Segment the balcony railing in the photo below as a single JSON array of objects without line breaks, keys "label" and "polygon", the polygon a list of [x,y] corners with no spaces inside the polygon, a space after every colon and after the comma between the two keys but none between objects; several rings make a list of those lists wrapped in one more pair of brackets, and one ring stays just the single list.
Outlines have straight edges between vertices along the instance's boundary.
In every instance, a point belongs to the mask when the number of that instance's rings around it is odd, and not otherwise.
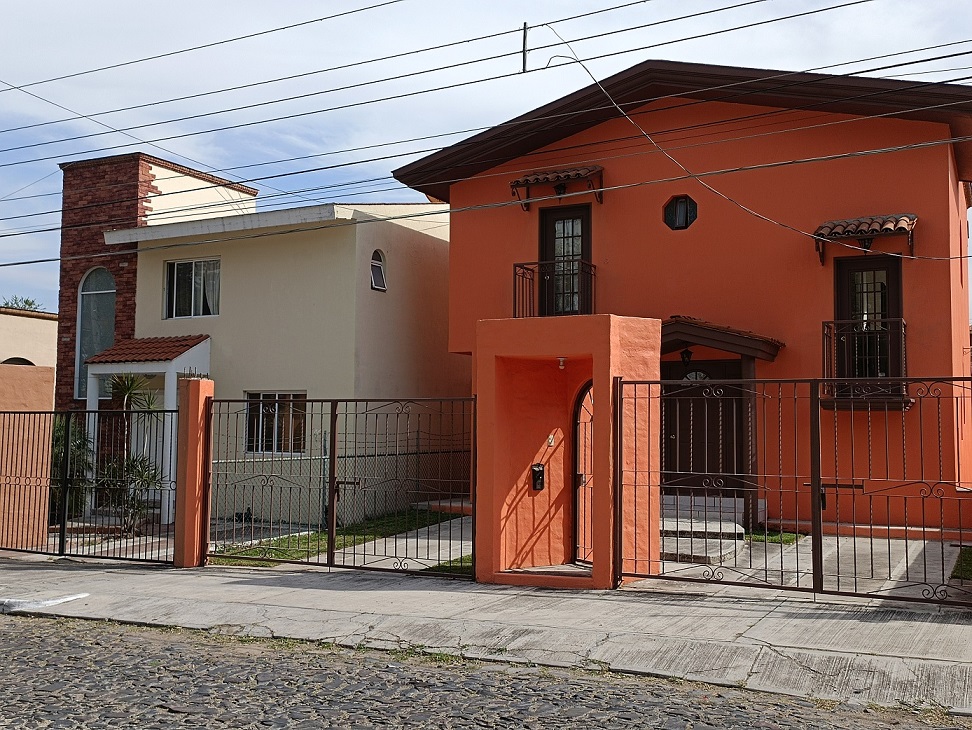
[{"label": "balcony railing", "polygon": [[823,377],[847,381],[830,384],[827,388],[831,397],[840,398],[904,397],[905,389],[901,382],[894,380],[907,377],[906,332],[906,322],[899,318],[871,318],[863,319],[829,321],[823,323]]},{"label": "balcony railing", "polygon": [[514,264],[513,279],[514,294],[513,317],[556,316],[594,313],[596,267],[590,262],[577,258],[549,261]]}]

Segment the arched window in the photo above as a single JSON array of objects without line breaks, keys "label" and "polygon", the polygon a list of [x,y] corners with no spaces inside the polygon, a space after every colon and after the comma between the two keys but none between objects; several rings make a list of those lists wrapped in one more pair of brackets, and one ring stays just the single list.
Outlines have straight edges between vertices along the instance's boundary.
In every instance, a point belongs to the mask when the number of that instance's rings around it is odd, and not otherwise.
[{"label": "arched window", "polygon": [[371,289],[379,291],[386,291],[385,265],[384,256],[380,250],[374,250],[371,260]]},{"label": "arched window", "polygon": [[25,358],[19,357],[12,357],[0,362],[0,365],[11,365],[32,366],[35,364],[29,360]]},{"label": "arched window", "polygon": [[77,356],[75,376],[76,380],[76,398],[87,398],[87,359],[101,352],[114,344],[115,315],[115,281],[111,273],[103,268],[97,268],[90,271],[83,280],[80,288],[78,305]]}]

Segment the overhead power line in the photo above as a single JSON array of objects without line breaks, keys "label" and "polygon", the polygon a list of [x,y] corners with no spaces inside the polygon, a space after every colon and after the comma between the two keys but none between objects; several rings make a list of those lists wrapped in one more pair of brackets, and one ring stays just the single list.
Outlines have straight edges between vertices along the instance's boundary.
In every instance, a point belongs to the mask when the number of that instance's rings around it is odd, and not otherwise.
[{"label": "overhead power line", "polygon": [[[332,107],[224,126],[210,129],[171,135],[146,141],[150,143],[163,142],[264,124],[310,116],[333,111],[358,107],[392,100],[412,97],[521,75],[522,71],[508,73],[419,90],[400,93],[379,98],[348,103]],[[875,0],[851,0],[836,5],[768,19],[670,40],[630,49],[600,54],[584,59],[589,62],[673,44],[727,33],[872,2]],[[66,155],[62,154],[1,163],[0,168],[58,159],[62,159]],[[69,153],[69,156],[87,155],[130,147],[129,143],[92,149],[81,152]],[[527,74],[559,67],[565,64],[559,64],[554,66],[532,69],[528,69]]]},{"label": "overhead power line", "polygon": [[10,89],[0,90],[0,94],[13,90],[20,90],[57,81],[64,80],[124,67],[227,44],[322,22],[404,2],[404,0],[386,0],[379,3],[309,20],[199,45],[108,65],[82,71],[74,72],[14,86]]},{"label": "overhead power line", "polygon": [[[109,127],[109,131],[96,132],[19,145],[0,149],[0,153],[4,153],[99,137],[116,132],[124,132],[149,128],[189,121],[295,101],[431,74],[520,55],[520,49],[483,57],[450,63],[447,67],[438,66],[320,90],[189,115],[135,125],[118,129]],[[736,4],[614,30],[593,34],[575,39],[571,42],[582,42],[616,35],[735,9],[746,6],[764,3],[770,0],[744,0]],[[535,52],[557,47],[560,43],[551,43],[530,49]],[[88,119],[106,114],[79,115]],[[317,110],[316,114],[330,110]]]},{"label": "overhead power line", "polygon": [[[254,183],[315,172],[327,171],[381,161],[436,151],[437,147],[418,150],[412,149],[403,152],[360,160],[346,162],[306,169],[246,179],[242,182]],[[764,125],[749,126],[736,129],[737,134],[733,137],[720,139],[713,142],[706,142],[695,145],[686,145],[676,149],[682,149],[709,144],[721,144],[733,141],[767,135],[772,135],[849,123],[854,123],[867,119],[894,116],[893,112],[886,113],[852,117],[847,119],[788,128],[767,133],[739,136],[737,132],[757,128]],[[701,125],[689,125],[656,131],[655,134],[669,136],[674,132],[695,130],[700,128],[704,130],[721,125],[728,124],[738,125],[739,122],[775,116],[795,111],[808,110],[818,106],[824,102],[816,103],[783,110],[775,110],[746,115],[729,117],[725,119],[707,122]],[[683,108],[689,106],[705,103],[709,101],[724,101],[733,102],[750,93],[746,88],[747,82],[742,84],[731,84],[706,88],[704,91],[728,90],[729,92],[720,97],[709,98],[708,100],[695,100],[687,102],[681,99],[675,104],[642,112],[637,112],[636,117],[645,114],[653,114],[666,110]],[[879,92],[870,92],[847,99],[844,101],[897,93],[920,87],[927,86],[927,83],[917,82],[914,84],[891,90],[883,90]],[[818,79],[791,81],[778,84],[768,90],[773,91],[800,85],[812,84],[822,80],[829,80],[835,78],[831,76]],[[50,210],[5,217],[0,220],[11,220],[55,214],[61,210]],[[578,145],[570,145],[546,148],[545,153],[579,150],[591,145],[587,143]],[[601,145],[605,142],[622,142],[643,138],[640,134],[630,136],[616,137],[606,140],[601,140],[596,144]],[[670,97],[664,96],[637,100],[625,105],[631,107],[635,107],[650,102],[657,101]],[[952,105],[965,103],[960,101],[919,108],[912,111],[920,111],[946,107]],[[64,210],[78,211],[87,208],[96,208],[103,207],[106,203],[96,203]],[[576,162],[588,162],[605,161],[619,156],[594,158],[586,157]],[[912,65],[918,62],[912,60],[900,64],[884,65],[873,68],[877,69],[885,69],[903,65]],[[764,81],[769,78],[783,79],[799,74],[797,72],[779,74],[773,77],[765,77],[759,80]],[[49,228],[18,230],[18,234],[56,230]],[[456,179],[437,180],[437,182],[451,183],[460,181]],[[212,187],[211,183],[191,190],[203,190]],[[183,213],[191,210],[195,206],[190,206],[178,211]],[[862,62],[858,60],[834,65],[843,65]],[[562,115],[553,115],[549,118],[555,118]],[[495,159],[494,162],[502,162],[502,159]],[[691,139],[690,135],[680,139]],[[305,189],[302,193],[314,189]],[[511,133],[516,134],[515,128]],[[209,203],[201,207],[208,207]],[[913,51],[901,52],[912,53]],[[933,59],[923,59],[928,61]],[[963,79],[969,77],[959,77]],[[882,58],[888,55],[884,54]],[[642,152],[637,154],[646,154]]]},{"label": "overhead power line", "polygon": [[[611,192],[653,185],[715,177],[739,173],[832,161],[929,148],[949,144],[972,141],[972,135],[841,153],[735,167],[597,187],[593,192]],[[357,225],[420,218],[442,214],[442,209],[436,209],[379,218],[332,222],[322,225],[302,225],[283,230],[208,238],[204,240],[138,247],[137,252],[177,249],[244,240],[249,240],[346,225]],[[532,196],[523,200],[505,200],[452,208],[448,212],[453,214],[517,206],[524,202],[536,203],[574,198],[590,194],[592,189],[570,193]],[[77,260],[95,260],[133,254],[132,249],[121,251],[107,251],[95,253],[50,257],[10,262],[0,262],[0,268]],[[942,257],[899,254],[889,254],[905,259],[933,261],[968,260],[969,254]],[[784,225],[784,229],[818,240],[826,240],[827,244],[840,245],[857,250],[858,246],[817,236]]]},{"label": "overhead power line", "polygon": [[[123,112],[137,110],[177,102],[190,100],[287,81],[403,58],[510,35],[523,33],[523,27],[512,29],[441,44],[410,49],[410,50],[290,75],[161,100],[57,120],[52,120],[0,130],[1,134]],[[534,29],[542,26],[559,24],[655,1],[656,0],[632,0],[632,1],[597,10],[565,17],[532,26],[527,25],[527,30]],[[518,51],[506,55],[515,55],[522,52]],[[24,88],[33,84],[27,84],[17,88]]]}]

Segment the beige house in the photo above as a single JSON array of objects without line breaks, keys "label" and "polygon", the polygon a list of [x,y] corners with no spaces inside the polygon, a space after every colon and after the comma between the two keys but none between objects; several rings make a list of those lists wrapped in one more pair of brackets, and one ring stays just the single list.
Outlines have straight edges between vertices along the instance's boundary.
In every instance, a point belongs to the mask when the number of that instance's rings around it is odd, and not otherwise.
[{"label": "beige house", "polygon": [[56,314],[0,307],[0,364],[31,365],[54,368],[57,357],[57,338],[58,318]]},{"label": "beige house", "polygon": [[[98,380],[117,372],[139,372],[153,378],[164,395],[164,408],[175,408],[175,379],[180,372],[208,373],[215,380],[216,398],[243,399],[256,393],[297,394],[307,398],[402,398],[464,396],[471,392],[468,358],[447,353],[446,332],[448,249],[448,206],[427,204],[330,204],[315,206],[155,225],[105,233],[106,245],[138,244],[134,341],[122,341],[88,361],[88,409],[97,409]],[[187,336],[209,335],[196,341]]]}]

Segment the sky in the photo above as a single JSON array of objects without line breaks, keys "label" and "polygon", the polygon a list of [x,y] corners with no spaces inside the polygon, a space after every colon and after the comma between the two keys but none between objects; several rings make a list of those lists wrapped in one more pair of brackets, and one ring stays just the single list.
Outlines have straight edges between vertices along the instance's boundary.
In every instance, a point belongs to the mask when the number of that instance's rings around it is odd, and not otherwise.
[{"label": "sky", "polygon": [[[58,264],[3,265],[59,255],[60,162],[140,151],[258,187],[258,210],[340,201],[363,202],[423,201],[423,197],[389,178],[395,168],[591,83],[586,68],[565,58],[575,52],[598,79],[650,58],[794,71],[811,70],[972,84],[972,13],[963,0],[781,0],[519,0],[290,0],[268,4],[265,0],[173,0],[155,4],[112,0],[35,0],[6,7],[0,55],[0,298],[16,296],[35,298],[45,311],[57,311]],[[523,23],[529,24],[526,73],[522,59]],[[967,54],[932,61],[943,54]]]}]

